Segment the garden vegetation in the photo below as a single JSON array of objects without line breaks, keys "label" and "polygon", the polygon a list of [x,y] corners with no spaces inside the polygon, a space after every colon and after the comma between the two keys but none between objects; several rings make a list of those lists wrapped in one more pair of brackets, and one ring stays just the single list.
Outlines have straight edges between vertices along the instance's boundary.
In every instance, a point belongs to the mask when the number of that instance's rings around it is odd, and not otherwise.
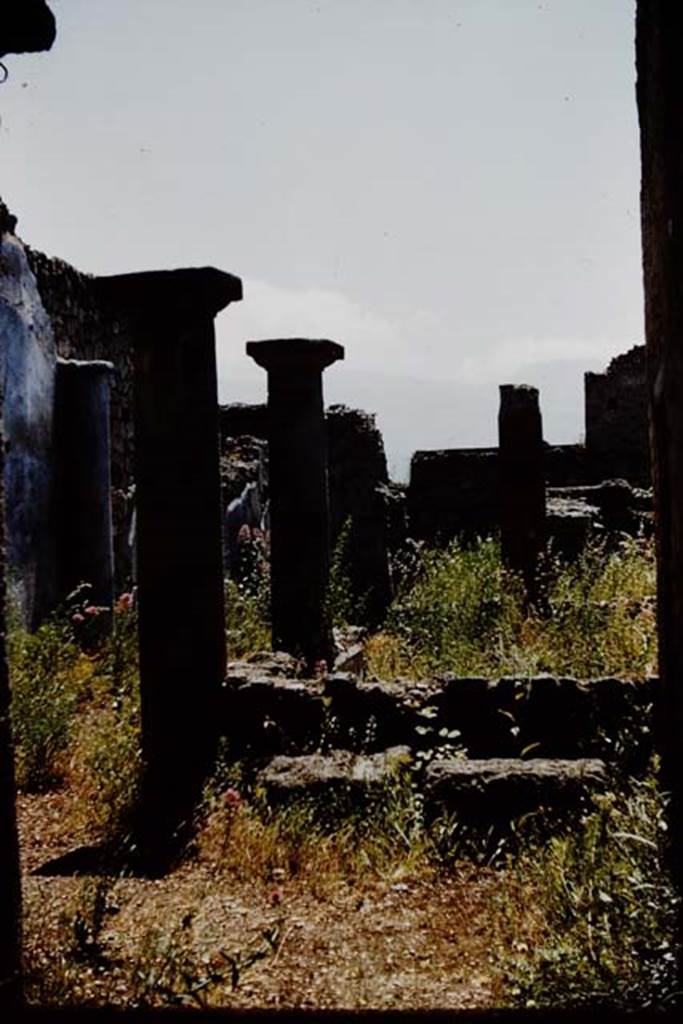
[{"label": "garden vegetation", "polygon": [[[196,835],[185,856],[261,885],[297,877],[320,896],[341,879],[352,885],[367,877],[465,879],[473,870],[491,873],[488,913],[495,938],[488,964],[496,977],[499,1006],[664,1006],[676,991],[674,935],[675,899],[667,872],[666,795],[660,791],[656,758],[643,778],[620,779],[570,822],[549,831],[539,815],[517,823],[507,836],[477,836],[452,819],[426,823],[411,772],[404,772],[375,806],[335,813],[309,803],[274,811],[252,785],[249,765],[234,764],[225,750],[198,813]],[[543,567],[542,608],[527,608],[520,581],[503,568],[495,539],[422,552],[396,567],[397,594],[381,630],[365,639],[368,675],[421,678],[440,672],[486,675],[555,673],[587,678],[602,675],[641,677],[656,671],[655,560],[650,541],[625,538],[617,544],[593,543],[570,565],[551,557]],[[72,595],[68,605],[31,635],[12,627],[9,646],[18,786],[24,794],[67,788],[76,796],[70,805],[97,838],[124,840],[136,799],[140,760],[135,601],[125,594],[111,611],[88,605],[87,590]],[[182,927],[160,948],[150,932],[130,969],[124,995],[130,1005],[225,1004],[247,971],[276,957],[286,920],[253,947],[230,951],[209,966],[193,955]],[[101,941],[105,907],[114,879],[83,883],[81,897],[65,917],[62,952],[45,956],[37,939],[26,948],[29,998],[38,1001],[77,1001],[83,964],[103,955]],[[226,584],[228,652],[233,660],[268,645],[268,579],[261,567],[256,577]],[[334,560],[330,604],[337,624],[353,621],[354,603],[338,553]],[[111,614],[112,630],[100,628]]]}]

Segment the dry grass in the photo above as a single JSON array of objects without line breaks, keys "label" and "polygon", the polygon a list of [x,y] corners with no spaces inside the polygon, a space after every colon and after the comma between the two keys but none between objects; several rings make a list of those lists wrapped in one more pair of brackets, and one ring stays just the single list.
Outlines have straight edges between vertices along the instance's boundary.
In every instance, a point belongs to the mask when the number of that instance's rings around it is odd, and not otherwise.
[{"label": "dry grass", "polygon": [[[83,840],[85,832],[65,833],[65,822],[73,821],[67,793],[22,797],[20,815],[24,869],[26,959],[29,966],[29,996],[32,1002],[115,1004],[126,1006],[179,1004],[242,1007],[328,1007],[469,1008],[495,1005],[503,999],[504,979],[494,956],[501,920],[490,912],[505,877],[499,872],[463,864],[446,874],[403,857],[385,858],[381,871],[356,864],[354,869],[332,836],[322,849],[304,848],[296,865],[283,861],[272,826],[259,826],[257,816],[246,807],[227,817],[216,810],[199,835],[197,854],[161,882],[130,878],[103,880],[30,876],[29,868]],[[528,921],[520,936],[536,927]]]}]

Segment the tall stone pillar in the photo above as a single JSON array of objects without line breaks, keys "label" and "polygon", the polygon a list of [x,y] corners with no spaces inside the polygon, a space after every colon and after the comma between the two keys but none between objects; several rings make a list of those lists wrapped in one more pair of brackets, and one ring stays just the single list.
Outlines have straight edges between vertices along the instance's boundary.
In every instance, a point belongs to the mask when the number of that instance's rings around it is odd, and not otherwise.
[{"label": "tall stone pillar", "polygon": [[271,602],[273,647],[304,658],[310,669],[319,661],[331,662],[333,654],[331,627],[325,606],[330,557],[329,508],[327,470],[327,445],[322,392],[322,370],[345,355],[343,347],[333,341],[290,338],[247,342],[246,351],[268,374],[269,478],[271,518]]},{"label": "tall stone pillar", "polygon": [[177,839],[181,838],[214,757],[217,738],[217,701],[225,670],[225,626],[223,596],[217,390],[213,318],[218,311],[242,296],[241,280],[212,268],[131,274],[98,280],[101,295],[127,310],[135,348],[135,448],[142,738],[144,767],[142,810],[136,832],[144,864],[153,874],[165,870]]},{"label": "tall stone pillar", "polygon": [[545,549],[546,538],[545,478],[542,427],[538,389],[527,385],[502,385],[500,389],[499,430],[499,488],[501,544],[503,562],[510,568],[522,574],[530,601],[535,601],[538,596],[537,577],[540,556]]},{"label": "tall stone pillar", "polygon": [[[683,402],[683,164],[683,61],[680,54],[683,35],[683,7],[663,0],[638,0],[636,38],[637,93],[641,151],[641,216],[645,306],[646,352],[655,507],[658,586],[659,673],[662,689],[659,720],[659,736],[664,786],[670,793],[670,839],[674,882],[683,897]],[[678,938],[683,937],[683,902],[679,908]],[[679,977],[683,971],[683,951],[679,955]]]},{"label": "tall stone pillar", "polygon": [[110,378],[114,369],[113,364],[103,361],[58,360],[55,399],[55,418],[56,503],[59,580],[59,597],[63,598],[83,581],[92,585],[91,599],[93,604],[111,607],[113,600],[113,548],[111,499]]},{"label": "tall stone pillar", "polygon": [[[21,895],[18,841],[16,821],[14,767],[10,715],[10,691],[5,648],[5,589],[4,496],[3,480],[4,464],[4,439],[2,433],[2,420],[0,415],[0,1010],[6,1010],[19,1003],[21,991]],[[2,412],[2,395],[0,391],[0,413]]]}]

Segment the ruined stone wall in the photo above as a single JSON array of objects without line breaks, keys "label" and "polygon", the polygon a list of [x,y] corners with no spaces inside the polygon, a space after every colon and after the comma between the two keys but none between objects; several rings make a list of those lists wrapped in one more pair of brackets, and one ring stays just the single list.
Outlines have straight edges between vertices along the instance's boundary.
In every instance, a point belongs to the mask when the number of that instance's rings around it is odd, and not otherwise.
[{"label": "ruined stone wall", "polygon": [[[498,529],[500,518],[498,448],[456,449],[415,452],[411,461],[410,481],[407,492],[409,534],[413,539],[444,543],[459,535],[471,537],[490,535]],[[593,481],[583,445],[546,445],[544,452],[546,485],[553,488],[577,487]]]},{"label": "ruined stone wall", "polygon": [[598,482],[605,479],[623,478],[639,486],[650,486],[651,480],[645,346],[640,345],[613,359],[604,373],[585,373],[585,401],[586,449],[592,479],[585,482]]},{"label": "ruined stone wall", "polygon": [[133,367],[132,342],[129,328],[124,317],[116,310],[104,306],[95,293],[94,277],[80,272],[65,262],[28,248],[29,263],[35,275],[42,300],[51,321],[58,353],[61,358],[84,360],[106,360],[112,362],[115,368],[111,380],[111,452],[112,506],[117,587],[122,588],[128,583],[131,571],[131,555],[128,538],[131,509],[131,489],[134,479]]},{"label": "ruined stone wall", "polygon": [[354,594],[362,605],[362,621],[375,625],[382,620],[391,600],[388,543],[390,504],[389,481],[383,439],[373,415],[341,405],[334,405],[327,410],[326,421],[328,436],[330,513],[332,542],[338,539],[348,520],[348,534],[346,542],[350,581]]},{"label": "ruined stone wall", "polygon": [[[364,618],[371,623],[380,621],[391,598],[388,550],[391,544],[396,516],[396,497],[389,481],[383,440],[373,415],[341,405],[327,408],[328,457],[331,539],[333,546],[337,541],[347,520],[351,521],[347,545],[348,563],[353,591],[364,606]],[[245,436],[263,440],[267,438],[267,406],[234,403],[220,407],[220,424],[223,456],[234,453],[229,439]]]},{"label": "ruined stone wall", "polygon": [[18,611],[27,626],[34,627],[54,605],[56,587],[55,562],[55,536],[53,526],[53,423],[56,353],[53,331],[40,297],[24,246],[14,233],[16,221],[0,203],[0,385],[3,427],[7,444],[4,474],[7,515],[7,555],[11,584]]}]

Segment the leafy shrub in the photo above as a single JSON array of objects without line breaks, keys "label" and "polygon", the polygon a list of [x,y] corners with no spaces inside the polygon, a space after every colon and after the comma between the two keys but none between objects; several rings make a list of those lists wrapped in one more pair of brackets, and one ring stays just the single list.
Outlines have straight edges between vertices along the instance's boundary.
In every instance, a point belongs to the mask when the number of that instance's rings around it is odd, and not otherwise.
[{"label": "leafy shrub", "polygon": [[9,634],[7,642],[12,696],[11,712],[16,755],[17,784],[21,789],[37,791],[49,788],[62,778],[65,766],[64,755],[70,738],[77,709],[88,691],[94,669],[92,660],[84,654],[75,639],[72,623],[66,614],[52,616],[32,634],[15,627]]}]

